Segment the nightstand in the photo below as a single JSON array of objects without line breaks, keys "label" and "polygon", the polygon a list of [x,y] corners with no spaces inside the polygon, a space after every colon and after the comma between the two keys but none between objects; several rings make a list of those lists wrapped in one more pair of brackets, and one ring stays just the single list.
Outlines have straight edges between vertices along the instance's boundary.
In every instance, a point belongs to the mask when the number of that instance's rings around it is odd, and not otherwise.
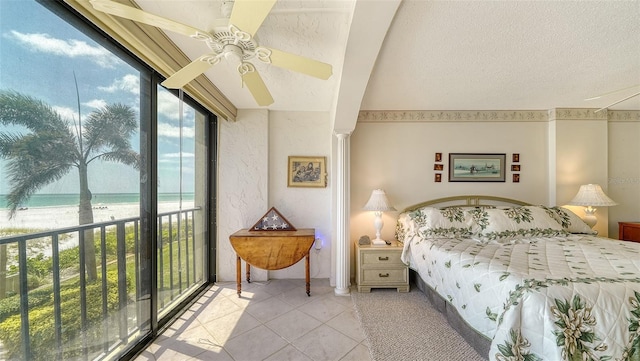
[{"label": "nightstand", "polygon": [[397,288],[398,292],[409,292],[409,278],[408,267],[401,260],[401,254],[404,246],[394,240],[390,246],[376,246],[355,244],[356,250],[356,256],[357,272],[356,279],[358,292],[370,292],[372,288]]},{"label": "nightstand", "polygon": [[640,242],[640,223],[636,222],[619,222],[619,239],[622,240],[634,242]]}]

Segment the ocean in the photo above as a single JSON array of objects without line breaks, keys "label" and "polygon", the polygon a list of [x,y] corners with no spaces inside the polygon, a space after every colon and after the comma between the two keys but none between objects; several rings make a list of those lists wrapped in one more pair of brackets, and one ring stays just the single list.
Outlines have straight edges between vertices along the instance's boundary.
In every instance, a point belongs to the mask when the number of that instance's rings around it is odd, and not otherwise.
[{"label": "ocean", "polygon": [[[20,207],[45,207],[68,206],[79,205],[79,194],[35,194],[27,201],[20,205]],[[93,195],[92,205],[96,206],[113,204],[132,203],[138,203],[141,196],[137,193],[98,193]],[[160,193],[158,196],[158,202],[176,202],[180,200],[180,193]],[[0,194],[0,209],[8,209],[6,195]],[[194,193],[182,193],[182,201],[194,201]]]}]

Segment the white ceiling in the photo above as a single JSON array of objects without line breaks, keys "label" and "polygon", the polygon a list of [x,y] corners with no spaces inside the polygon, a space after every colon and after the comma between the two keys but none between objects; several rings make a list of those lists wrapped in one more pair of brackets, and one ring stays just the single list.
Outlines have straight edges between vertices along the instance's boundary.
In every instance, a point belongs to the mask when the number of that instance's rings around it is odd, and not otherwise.
[{"label": "white ceiling", "polygon": [[[349,28],[354,14],[354,2],[347,0],[280,0],[257,33],[260,44],[333,64],[333,76],[325,81],[254,61],[275,101],[269,110],[316,111],[333,111],[339,101],[362,101],[361,110],[545,110],[555,108],[600,108],[640,90],[640,86],[596,100],[584,101],[590,97],[640,84],[640,1],[446,1],[402,0],[389,29],[363,95],[352,97],[337,94],[341,81],[349,80],[350,74],[342,71],[347,44],[368,43],[366,36],[355,39],[348,34],[367,33]],[[207,31],[213,20],[219,17],[221,0],[164,1],[140,0],[138,4],[145,10]],[[234,70],[221,63],[204,73],[240,109],[259,108]],[[171,38],[192,60],[209,50],[203,42],[168,33]],[[610,108],[640,110],[640,95]],[[390,0],[357,0],[385,2]]]}]

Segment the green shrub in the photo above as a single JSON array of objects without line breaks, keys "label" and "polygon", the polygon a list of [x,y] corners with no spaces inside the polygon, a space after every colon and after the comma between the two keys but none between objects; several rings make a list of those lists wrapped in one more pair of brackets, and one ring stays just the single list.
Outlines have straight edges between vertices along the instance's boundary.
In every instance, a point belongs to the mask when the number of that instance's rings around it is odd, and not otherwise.
[{"label": "green shrub", "polygon": [[[47,300],[40,292],[29,292],[29,299],[30,308],[29,317],[32,360],[48,360],[52,357],[51,351],[57,348],[55,341],[55,322],[52,289],[47,287],[50,296]],[[62,343],[64,347],[61,351],[64,360],[82,354],[82,327],[80,313],[80,302],[79,281],[77,278],[66,282],[61,286]],[[87,340],[87,344],[97,351],[102,347],[104,327],[103,322],[109,322],[110,316],[102,317],[102,284],[99,277],[98,281],[87,285],[86,292],[87,322],[89,327],[83,332]],[[0,303],[4,317],[0,325],[0,340],[5,348],[7,359],[20,358],[21,351],[20,315],[15,313],[15,303],[11,304],[6,300]],[[107,272],[107,312],[111,315],[119,311],[117,270]],[[133,290],[134,284],[127,278],[127,294]],[[13,314],[8,314],[9,308],[12,308]]]}]

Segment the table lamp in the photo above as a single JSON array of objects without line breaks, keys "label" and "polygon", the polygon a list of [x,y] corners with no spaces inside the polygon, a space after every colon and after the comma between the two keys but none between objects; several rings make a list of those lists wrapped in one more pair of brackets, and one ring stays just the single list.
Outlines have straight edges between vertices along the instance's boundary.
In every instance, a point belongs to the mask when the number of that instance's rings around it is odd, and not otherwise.
[{"label": "table lamp", "polygon": [[597,222],[597,217],[595,216],[596,208],[594,207],[613,206],[618,204],[607,196],[603,191],[600,185],[596,184],[587,184],[585,185],[581,185],[579,190],[575,197],[568,203],[569,205],[584,206],[585,217],[583,219],[586,224],[592,228],[594,227]]},{"label": "table lamp", "polygon": [[381,189],[376,189],[372,192],[371,196],[366,204],[363,209],[366,210],[375,212],[374,226],[376,230],[376,238],[370,241],[374,245],[384,245],[387,243],[380,238],[382,227],[383,227],[382,212],[387,211],[395,211],[396,209],[391,205],[386,196],[385,192]]}]

